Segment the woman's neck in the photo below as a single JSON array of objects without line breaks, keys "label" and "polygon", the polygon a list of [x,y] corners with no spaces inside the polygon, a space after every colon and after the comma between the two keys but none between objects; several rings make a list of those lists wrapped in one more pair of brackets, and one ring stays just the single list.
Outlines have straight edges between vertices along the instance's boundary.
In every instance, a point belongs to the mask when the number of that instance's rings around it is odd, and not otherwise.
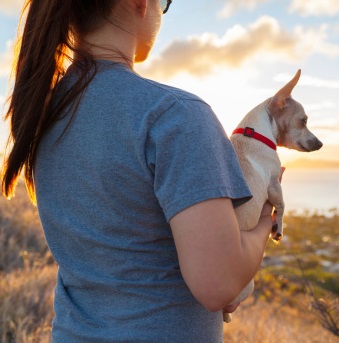
[{"label": "woman's neck", "polygon": [[108,22],[107,22],[96,30],[89,33],[83,37],[77,42],[77,46],[84,50],[88,51],[92,55],[95,60],[107,60],[122,63],[133,69],[134,67],[134,60],[137,42],[136,41],[134,33],[128,30]]}]

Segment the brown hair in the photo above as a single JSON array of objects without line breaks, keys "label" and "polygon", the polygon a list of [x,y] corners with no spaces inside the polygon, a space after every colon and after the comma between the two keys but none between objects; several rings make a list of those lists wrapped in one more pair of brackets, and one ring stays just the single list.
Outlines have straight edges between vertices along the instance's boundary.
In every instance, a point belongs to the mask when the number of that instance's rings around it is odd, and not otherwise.
[{"label": "brown hair", "polygon": [[[8,198],[14,195],[15,188],[22,169],[24,172],[24,177],[28,192],[32,201],[35,202],[34,169],[34,164],[36,149],[41,138],[48,128],[61,117],[63,111],[70,105],[75,110],[82,93],[96,73],[95,62],[89,52],[76,46],[74,40],[91,31],[104,20],[111,11],[117,0],[26,0],[21,16],[21,20],[26,15],[23,31],[18,40],[18,53],[13,69],[15,79],[13,91],[9,99],[9,108],[5,119],[10,119],[11,131],[7,146],[12,146],[4,164],[4,172],[2,182],[2,192]],[[77,81],[74,86],[52,110],[50,104],[57,84],[65,73],[66,69],[66,64],[72,62],[77,64],[81,72]],[[90,69],[95,71],[89,74]]]}]

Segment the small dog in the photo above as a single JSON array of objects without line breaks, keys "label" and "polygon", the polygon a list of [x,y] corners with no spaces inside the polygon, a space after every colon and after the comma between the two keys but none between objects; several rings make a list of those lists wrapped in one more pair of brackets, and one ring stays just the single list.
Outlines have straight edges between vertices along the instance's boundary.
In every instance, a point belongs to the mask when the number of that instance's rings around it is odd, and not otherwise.
[{"label": "small dog", "polygon": [[[318,150],[324,145],[307,129],[307,117],[302,105],[290,96],[300,77],[302,70],[298,70],[294,78],[274,95],[250,111],[240,123],[230,138],[238,158],[245,177],[253,196],[251,200],[235,209],[240,230],[251,230],[258,222],[264,204],[267,200],[274,206],[277,224],[272,229],[271,238],[278,244],[283,235],[283,220],[284,204],[281,185],[279,180],[281,173],[281,164],[275,146],[281,146],[300,151],[307,152]],[[253,291],[254,285],[253,279],[232,303],[238,303],[245,300]],[[228,323],[231,319],[231,315],[225,313],[224,320]]]}]

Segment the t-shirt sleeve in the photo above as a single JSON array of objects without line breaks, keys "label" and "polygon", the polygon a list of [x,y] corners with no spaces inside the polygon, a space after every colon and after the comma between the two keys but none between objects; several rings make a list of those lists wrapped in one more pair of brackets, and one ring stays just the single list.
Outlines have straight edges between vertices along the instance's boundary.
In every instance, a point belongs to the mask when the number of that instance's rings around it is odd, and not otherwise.
[{"label": "t-shirt sleeve", "polygon": [[202,101],[194,100],[178,100],[167,110],[158,116],[149,130],[146,153],[147,163],[154,176],[154,191],[168,221],[177,213],[192,205],[209,199],[226,197],[232,199],[234,207],[238,206],[249,200],[252,196],[244,177],[232,145],[219,121],[209,106]]}]

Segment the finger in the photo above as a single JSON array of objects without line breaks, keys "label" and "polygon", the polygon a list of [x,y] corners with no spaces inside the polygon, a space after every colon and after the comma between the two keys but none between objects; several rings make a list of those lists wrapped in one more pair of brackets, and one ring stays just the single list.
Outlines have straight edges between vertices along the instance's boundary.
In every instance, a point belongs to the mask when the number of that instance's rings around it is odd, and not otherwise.
[{"label": "finger", "polygon": [[271,216],[273,208],[273,205],[267,201],[263,206],[261,213],[261,216]]},{"label": "finger", "polygon": [[223,313],[232,313],[239,307],[240,303],[237,303],[232,305],[226,306],[224,309],[223,307],[223,311],[222,309]]},{"label": "finger", "polygon": [[286,169],[286,167],[281,167],[281,173],[279,179],[280,183],[282,181],[282,177]]}]

